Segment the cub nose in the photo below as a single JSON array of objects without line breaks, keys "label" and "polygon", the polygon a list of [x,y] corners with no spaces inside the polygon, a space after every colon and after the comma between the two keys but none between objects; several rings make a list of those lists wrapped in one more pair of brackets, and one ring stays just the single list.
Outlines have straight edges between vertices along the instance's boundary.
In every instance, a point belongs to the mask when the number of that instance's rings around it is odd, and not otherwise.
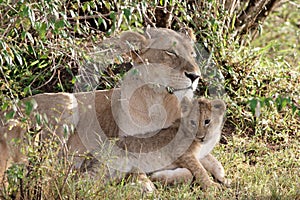
[{"label": "cub nose", "polygon": [[199,75],[192,73],[185,72],[185,76],[189,78],[192,82],[193,83],[196,79],[200,77]]},{"label": "cub nose", "polygon": [[207,135],[202,135],[204,136],[198,137],[198,138],[200,142],[204,142],[204,140],[206,136]]}]

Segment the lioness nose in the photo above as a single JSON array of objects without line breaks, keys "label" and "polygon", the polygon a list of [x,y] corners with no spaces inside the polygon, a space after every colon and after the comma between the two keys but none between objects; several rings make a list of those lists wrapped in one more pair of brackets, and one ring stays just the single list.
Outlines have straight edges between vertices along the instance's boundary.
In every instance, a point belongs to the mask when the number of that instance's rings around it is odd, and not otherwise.
[{"label": "lioness nose", "polygon": [[185,72],[185,74],[192,82],[193,83],[196,79],[200,77],[199,75],[192,73]]}]

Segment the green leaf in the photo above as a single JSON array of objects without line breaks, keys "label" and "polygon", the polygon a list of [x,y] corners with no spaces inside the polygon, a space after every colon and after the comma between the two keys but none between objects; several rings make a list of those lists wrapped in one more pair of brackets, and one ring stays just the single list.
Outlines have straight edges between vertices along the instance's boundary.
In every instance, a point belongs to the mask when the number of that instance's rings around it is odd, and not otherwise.
[{"label": "green leaf", "polygon": [[30,54],[33,54],[36,58],[36,53],[34,48],[30,45],[27,46],[27,47]]},{"label": "green leaf", "polygon": [[25,104],[25,113],[28,117],[29,116],[33,109],[34,105],[35,104],[31,101],[26,101]]},{"label": "green leaf", "polygon": [[112,24],[111,28],[108,33],[109,34],[113,33],[115,31],[116,25],[116,13],[113,11],[112,11],[109,16],[110,16],[110,19],[112,19]]},{"label": "green leaf", "polygon": [[41,115],[40,114],[36,114],[35,116],[37,124],[40,125],[42,124],[41,117]]},{"label": "green leaf", "polygon": [[102,23],[104,27],[104,29],[107,29],[107,25],[106,21],[102,18],[98,18],[98,21],[99,27]]},{"label": "green leaf", "polygon": [[67,138],[68,137],[68,133],[70,133],[70,131],[68,125],[64,124],[63,123],[64,134],[64,138]]},{"label": "green leaf", "polygon": [[7,113],[6,112],[5,119],[7,120],[12,119],[15,115],[15,111],[11,110],[13,111],[11,111]]},{"label": "green leaf", "polygon": [[285,98],[280,96],[278,97],[277,97],[275,101],[276,105],[278,111],[280,111],[288,105],[291,101],[289,98]]},{"label": "green leaf", "polygon": [[270,102],[272,102],[272,98],[268,97],[270,98],[263,98],[261,101],[262,106],[267,105],[265,106],[269,107],[271,106]]},{"label": "green leaf", "polygon": [[72,84],[75,84],[77,80],[76,76],[75,78],[74,76],[71,81]]},{"label": "green leaf", "polygon": [[23,89],[23,91],[25,95],[29,93],[30,89],[30,86],[26,87]]},{"label": "green leaf", "polygon": [[65,26],[64,20],[58,20],[60,21],[56,21],[54,25],[55,29],[55,31],[56,33]]},{"label": "green leaf", "polygon": [[88,11],[90,11],[90,7],[89,2],[85,2],[82,7],[83,12]]},{"label": "green leaf", "polygon": [[109,2],[108,1],[104,1],[104,4],[107,9],[110,10],[111,6]]},{"label": "green leaf", "polygon": [[7,109],[9,104],[7,103],[9,102],[4,102],[1,108],[2,110],[3,111]]},{"label": "green leaf", "polygon": [[297,106],[292,103],[291,107],[292,105],[292,113],[294,114],[297,110],[298,109]]},{"label": "green leaf", "polygon": [[8,66],[9,64],[9,66],[13,65],[13,60],[10,55],[7,54],[9,53],[4,53],[4,58]]},{"label": "green leaf", "polygon": [[258,101],[259,100],[252,98],[254,99],[249,100],[248,102],[250,106],[251,112],[254,116],[255,115],[255,111]]},{"label": "green leaf", "polygon": [[124,16],[125,16],[128,22],[130,21],[131,11],[128,9],[123,9]]},{"label": "green leaf", "polygon": [[42,23],[38,30],[39,34],[39,35],[43,40],[45,38],[47,30],[47,24],[46,23]]}]

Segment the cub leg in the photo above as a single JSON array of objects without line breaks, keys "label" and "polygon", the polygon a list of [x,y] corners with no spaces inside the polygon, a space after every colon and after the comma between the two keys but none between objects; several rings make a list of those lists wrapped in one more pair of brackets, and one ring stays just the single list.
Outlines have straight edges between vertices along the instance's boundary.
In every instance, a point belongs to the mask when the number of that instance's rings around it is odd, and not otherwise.
[{"label": "cub leg", "polygon": [[209,154],[208,155],[201,159],[200,160],[200,161],[204,168],[212,174],[216,180],[217,180],[221,183],[227,186],[229,186],[230,182],[229,180],[225,179],[225,173],[224,169],[222,165],[213,155]]},{"label": "cub leg", "polygon": [[194,156],[182,156],[177,163],[180,167],[188,168],[196,179],[196,182],[200,183],[200,184],[203,189],[204,190],[211,186],[219,188],[220,187],[219,184],[216,183],[212,181],[207,173],[207,172],[198,159]]},{"label": "cub leg", "polygon": [[[172,184],[186,182],[184,183],[191,182],[192,180],[192,176],[191,171],[185,168],[177,168],[173,170],[164,170],[155,172],[151,174],[150,179],[153,181],[158,181],[164,184]],[[225,174],[224,169],[222,165],[213,155],[209,154],[208,155],[201,159],[200,158],[200,162],[204,168],[214,176],[217,181],[218,179],[218,181],[226,186],[230,186],[230,181],[229,179],[225,179]]]}]

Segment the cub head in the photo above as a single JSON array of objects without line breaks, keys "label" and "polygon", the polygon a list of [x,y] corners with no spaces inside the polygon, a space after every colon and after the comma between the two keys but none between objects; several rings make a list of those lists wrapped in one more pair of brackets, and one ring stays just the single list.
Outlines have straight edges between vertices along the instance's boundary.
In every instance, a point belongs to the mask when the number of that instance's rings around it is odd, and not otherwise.
[{"label": "cub head", "polygon": [[158,29],[154,28],[147,28],[143,34],[135,32],[128,31],[121,34],[120,38],[123,48],[125,48],[127,52],[130,52],[132,57],[135,64],[158,64],[162,67],[166,68],[169,77],[167,77],[172,84],[171,86],[175,88],[183,88],[191,86],[195,90],[197,86],[200,75],[200,70],[195,60],[196,54],[194,49],[192,40],[185,35],[181,34],[169,29],[161,28]]},{"label": "cub head", "polygon": [[202,142],[208,140],[217,135],[221,133],[223,122],[224,115],[226,108],[224,101],[218,99],[216,100],[210,100],[202,98],[195,99],[191,101],[186,97],[184,97],[181,103],[182,120],[182,124],[187,131],[194,134],[196,141]]}]

